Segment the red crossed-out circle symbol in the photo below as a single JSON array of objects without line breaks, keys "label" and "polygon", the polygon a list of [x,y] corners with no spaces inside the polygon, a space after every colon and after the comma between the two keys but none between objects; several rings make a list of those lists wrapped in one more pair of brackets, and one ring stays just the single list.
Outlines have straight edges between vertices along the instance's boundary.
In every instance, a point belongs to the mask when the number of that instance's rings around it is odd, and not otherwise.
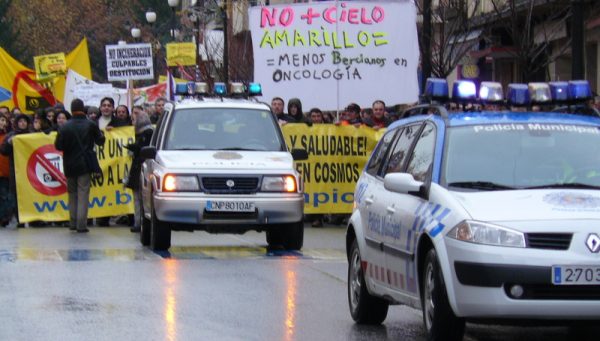
[{"label": "red crossed-out circle symbol", "polygon": [[57,196],[66,193],[67,189],[65,176],[61,169],[62,165],[62,152],[57,151],[53,144],[47,144],[36,149],[31,155],[27,163],[27,176],[32,187],[42,194],[53,196]]}]

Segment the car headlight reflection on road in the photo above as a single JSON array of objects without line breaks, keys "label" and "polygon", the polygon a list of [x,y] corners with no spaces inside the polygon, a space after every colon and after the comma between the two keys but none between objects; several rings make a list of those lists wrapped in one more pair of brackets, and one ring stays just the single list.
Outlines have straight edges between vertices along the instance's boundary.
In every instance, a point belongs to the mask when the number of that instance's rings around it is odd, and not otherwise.
[{"label": "car headlight reflection on road", "polygon": [[499,246],[516,247],[525,248],[525,239],[523,233],[499,226],[487,223],[469,220],[465,220],[457,225],[448,232],[447,236],[454,239],[473,243]]},{"label": "car headlight reflection on road", "polygon": [[167,174],[164,178],[163,187],[164,191],[168,192],[181,191],[199,191],[199,185],[198,180],[196,176]]}]

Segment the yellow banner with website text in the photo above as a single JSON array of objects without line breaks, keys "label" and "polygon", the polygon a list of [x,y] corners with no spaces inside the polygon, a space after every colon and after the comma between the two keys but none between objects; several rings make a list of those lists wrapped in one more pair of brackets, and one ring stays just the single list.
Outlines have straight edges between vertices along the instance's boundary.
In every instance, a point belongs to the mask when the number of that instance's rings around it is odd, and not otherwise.
[{"label": "yellow banner with website text", "polygon": [[385,130],[377,131],[369,127],[339,126],[328,124],[316,124],[309,126],[302,124],[285,124],[282,129],[287,143],[291,149],[297,148],[306,149],[309,155],[308,160],[295,162],[296,169],[301,175],[304,182],[305,201],[304,212],[308,214],[321,213],[352,213],[353,197],[356,183],[373,149]]},{"label": "yellow banner with website text", "polygon": [[[43,221],[69,221],[67,185],[62,162],[62,152],[55,149],[54,144],[56,132],[48,134],[40,133],[26,134],[15,136],[13,143],[15,162],[15,172],[17,180],[17,199],[20,222]],[[134,134],[133,127],[124,127],[105,132],[106,140],[104,146],[96,146],[97,155],[104,175],[97,179],[92,180],[89,201],[88,218],[120,215],[133,213],[133,196],[131,190],[124,188],[122,181],[128,174],[132,159],[124,145],[134,142]]]}]

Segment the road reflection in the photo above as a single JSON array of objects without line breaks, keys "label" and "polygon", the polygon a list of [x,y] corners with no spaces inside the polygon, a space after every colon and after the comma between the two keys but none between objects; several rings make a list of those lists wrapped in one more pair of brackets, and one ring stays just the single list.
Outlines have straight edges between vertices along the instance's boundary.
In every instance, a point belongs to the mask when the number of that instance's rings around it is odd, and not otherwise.
[{"label": "road reflection", "polygon": [[163,263],[165,268],[165,306],[164,315],[166,335],[165,339],[171,341],[177,340],[176,310],[177,306],[175,292],[177,284],[177,279],[178,261],[173,259],[165,259]]},{"label": "road reflection", "polygon": [[283,264],[284,264],[286,279],[286,308],[285,333],[284,340],[290,341],[295,339],[296,316],[297,280],[297,276],[296,271],[291,269],[295,264],[296,262],[290,259],[285,259]]}]

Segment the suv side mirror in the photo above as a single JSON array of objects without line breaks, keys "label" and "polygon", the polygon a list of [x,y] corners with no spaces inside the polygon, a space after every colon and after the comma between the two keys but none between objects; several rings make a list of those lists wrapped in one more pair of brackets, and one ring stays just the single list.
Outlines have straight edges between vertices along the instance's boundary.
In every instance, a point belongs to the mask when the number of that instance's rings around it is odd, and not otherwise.
[{"label": "suv side mirror", "polygon": [[306,150],[304,149],[292,149],[291,153],[294,161],[298,161],[307,160],[308,158],[308,154]]},{"label": "suv side mirror", "polygon": [[384,180],[384,188],[389,191],[406,194],[415,195],[424,199],[427,200],[428,194],[427,187],[424,182],[419,181],[415,180],[412,174],[406,173],[390,173],[385,175]]},{"label": "suv side mirror", "polygon": [[156,153],[157,153],[156,147],[152,146],[145,146],[147,147],[143,147],[140,152],[140,157],[144,160],[149,159],[153,159],[156,157]]}]

